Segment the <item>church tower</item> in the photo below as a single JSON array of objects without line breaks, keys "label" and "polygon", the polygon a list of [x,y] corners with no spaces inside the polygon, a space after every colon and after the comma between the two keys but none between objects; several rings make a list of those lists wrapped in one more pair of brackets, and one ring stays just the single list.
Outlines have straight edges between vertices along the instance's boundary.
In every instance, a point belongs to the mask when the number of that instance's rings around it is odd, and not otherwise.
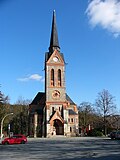
[{"label": "church tower", "polygon": [[56,21],[56,15],[54,10],[53,14],[52,25],[50,41],[49,51],[45,53],[45,92],[38,92],[38,93],[29,106],[29,119],[30,117],[29,124],[29,135],[35,137],[41,136],[45,137],[58,136],[56,135],[70,136],[74,136],[79,133],[78,132],[78,112],[76,104],[73,102],[66,92],[65,75],[65,64],[64,55],[61,53],[58,38],[57,28]]},{"label": "church tower", "polygon": [[49,52],[46,53],[45,58],[45,83],[46,101],[49,102],[54,102],[65,101],[66,97],[65,92],[66,94],[65,83],[65,63],[64,58],[62,53],[60,53],[60,49],[58,39],[57,29],[56,24],[56,17],[55,12],[54,10],[53,15],[52,27],[50,43]]},{"label": "church tower", "polygon": [[[57,134],[64,135],[65,125],[66,120],[67,122],[68,116],[68,111],[65,109],[67,104],[66,101],[66,96],[65,77],[65,63],[64,58],[62,53],[60,53],[60,48],[59,44],[58,37],[56,22],[56,15],[54,10],[53,15],[52,26],[51,37],[50,42],[49,51],[45,56],[45,80],[46,104],[46,109],[47,135],[49,135],[52,131],[53,133],[51,134]],[[51,116],[53,116],[51,121],[50,118]],[[57,115],[58,119],[55,118]],[[49,120],[49,124],[48,122]]]}]

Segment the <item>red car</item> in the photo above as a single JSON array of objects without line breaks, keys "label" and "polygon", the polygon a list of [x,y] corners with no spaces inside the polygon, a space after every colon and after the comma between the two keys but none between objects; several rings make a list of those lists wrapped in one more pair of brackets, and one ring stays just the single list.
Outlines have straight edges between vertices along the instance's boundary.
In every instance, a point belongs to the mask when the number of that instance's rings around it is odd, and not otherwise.
[{"label": "red car", "polygon": [[27,142],[27,138],[23,135],[13,135],[13,136],[9,138],[5,138],[2,142],[2,144],[6,145],[7,144],[25,144]]}]

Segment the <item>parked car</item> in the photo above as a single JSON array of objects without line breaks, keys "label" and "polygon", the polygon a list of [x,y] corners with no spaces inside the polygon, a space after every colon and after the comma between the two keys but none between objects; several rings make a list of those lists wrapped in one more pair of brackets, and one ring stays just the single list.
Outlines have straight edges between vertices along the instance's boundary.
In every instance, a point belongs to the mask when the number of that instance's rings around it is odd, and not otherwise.
[{"label": "parked car", "polygon": [[120,131],[117,131],[115,134],[115,139],[120,139]]},{"label": "parked car", "polygon": [[110,133],[110,137],[111,139],[115,139],[116,137],[116,131],[114,131]]},{"label": "parked car", "polygon": [[6,138],[2,141],[2,144],[6,145],[7,144],[23,144],[27,143],[27,139],[26,136],[22,135],[13,135],[12,137]]}]

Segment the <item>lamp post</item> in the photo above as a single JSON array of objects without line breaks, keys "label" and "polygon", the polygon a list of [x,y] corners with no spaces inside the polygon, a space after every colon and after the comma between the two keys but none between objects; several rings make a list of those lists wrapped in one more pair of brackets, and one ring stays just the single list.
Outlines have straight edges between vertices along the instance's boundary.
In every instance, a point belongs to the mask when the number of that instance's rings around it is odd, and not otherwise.
[{"label": "lamp post", "polygon": [[2,139],[3,133],[2,132],[4,119],[8,116],[11,115],[13,115],[13,113],[8,113],[10,114],[6,114],[2,119],[1,124],[1,141]]}]

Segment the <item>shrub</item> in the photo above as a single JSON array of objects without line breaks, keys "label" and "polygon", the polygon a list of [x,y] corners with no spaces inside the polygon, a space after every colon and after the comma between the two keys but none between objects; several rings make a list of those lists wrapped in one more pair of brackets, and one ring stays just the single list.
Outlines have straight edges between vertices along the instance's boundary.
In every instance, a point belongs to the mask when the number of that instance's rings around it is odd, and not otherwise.
[{"label": "shrub", "polygon": [[88,132],[88,136],[95,136],[95,137],[99,136],[103,136],[103,133],[101,131],[94,129]]}]

